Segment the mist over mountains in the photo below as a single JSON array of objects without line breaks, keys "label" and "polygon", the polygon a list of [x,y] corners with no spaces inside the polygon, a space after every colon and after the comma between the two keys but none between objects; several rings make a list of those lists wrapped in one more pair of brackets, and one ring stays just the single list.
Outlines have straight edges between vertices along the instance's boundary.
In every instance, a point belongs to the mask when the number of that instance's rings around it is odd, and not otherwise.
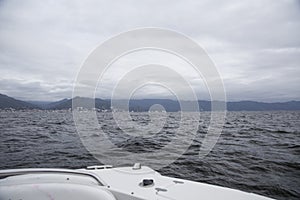
[{"label": "mist over mountains", "polygon": [[[67,110],[72,108],[72,103],[79,108],[91,109],[95,108],[101,111],[110,111],[115,108],[111,108],[111,100],[107,99],[102,99],[96,98],[96,99],[81,97],[76,97],[73,99],[63,99],[59,101],[51,102],[28,101],[28,102],[19,100],[0,93],[0,109],[13,109],[17,110],[26,109],[56,110]],[[268,103],[252,101],[239,101],[235,102],[227,102],[227,111],[255,111],[290,110],[300,110],[300,101],[294,101],[275,103]],[[158,104],[162,106],[166,112],[175,112],[180,111],[180,104],[177,100],[163,99],[131,99],[129,102],[129,111],[140,112],[144,112],[148,111],[153,108],[153,105]],[[211,101],[200,100],[198,103],[200,111],[211,111]],[[124,104],[128,102],[125,100],[117,100],[117,103]],[[181,101],[186,105],[192,104],[192,102],[186,101]],[[192,108],[185,111],[194,111]],[[157,108],[155,109],[162,110]]]}]

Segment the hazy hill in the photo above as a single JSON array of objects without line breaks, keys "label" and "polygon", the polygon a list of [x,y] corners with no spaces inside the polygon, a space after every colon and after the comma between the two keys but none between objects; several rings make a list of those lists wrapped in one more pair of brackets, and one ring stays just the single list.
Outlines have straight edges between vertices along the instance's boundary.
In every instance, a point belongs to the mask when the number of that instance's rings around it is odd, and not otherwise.
[{"label": "hazy hill", "polygon": [[62,99],[62,100],[54,102],[51,102],[47,104],[44,104],[42,108],[45,109],[60,109],[57,107],[61,107],[63,108],[66,102],[70,101],[70,99]]},{"label": "hazy hill", "polygon": [[171,100],[167,99],[142,99],[140,100],[134,99],[129,101],[129,110],[132,111],[138,112],[139,111],[148,111],[152,105],[157,104],[162,105],[165,109],[166,111],[171,112],[176,112],[180,110],[180,105],[178,101]]},{"label": "hazy hill", "polygon": [[0,94],[0,109],[12,108],[15,109],[34,109],[39,107],[37,106],[32,104],[24,101],[18,100],[3,94]]},{"label": "hazy hill", "polygon": [[40,108],[41,109],[45,109],[49,108],[49,107],[52,103],[56,103],[57,102],[47,101],[26,101],[26,102],[34,105]]},{"label": "hazy hill", "polygon": [[[41,109],[58,110],[71,109],[73,103],[75,107],[81,107],[90,109],[94,107],[94,104],[97,109],[106,110],[110,110],[111,106],[110,100],[105,100],[97,98],[96,99],[81,97],[76,97],[72,100],[73,99],[65,99],[58,101],[49,103],[45,102],[35,102],[30,103],[14,99],[14,98],[6,96],[7,95],[0,94],[0,109],[10,108],[19,109],[30,109],[37,108]],[[300,110],[300,101],[293,101],[278,103],[267,103],[252,101],[240,101],[236,102],[227,102],[227,111],[260,111],[283,110]],[[167,99],[134,99],[129,101],[129,110],[137,112],[144,112],[149,110],[152,105],[157,104],[162,105],[167,112],[175,112],[180,111],[180,104],[178,101]],[[198,101],[200,111],[211,111],[211,101]],[[126,105],[127,101],[125,100],[117,100],[117,102],[124,105],[121,109],[126,110],[128,109]],[[195,111],[188,105],[193,105],[188,101],[183,101],[188,111]],[[31,104],[35,103],[35,105]]]},{"label": "hazy hill", "polygon": [[282,110],[300,110],[300,101],[293,101],[277,103],[267,103],[251,101],[240,101],[238,102],[228,102],[227,105],[227,109],[230,111],[263,111]]},{"label": "hazy hill", "polygon": [[105,109],[110,109],[110,103],[109,101],[97,98],[96,99],[81,97],[75,97],[73,100],[73,103],[72,101],[72,99],[66,99],[56,102],[51,103],[51,105],[48,109],[60,110],[63,109],[68,109],[72,108],[72,102],[74,105],[76,107],[81,107],[89,109],[93,108],[94,105],[95,107],[95,108],[104,110]]}]

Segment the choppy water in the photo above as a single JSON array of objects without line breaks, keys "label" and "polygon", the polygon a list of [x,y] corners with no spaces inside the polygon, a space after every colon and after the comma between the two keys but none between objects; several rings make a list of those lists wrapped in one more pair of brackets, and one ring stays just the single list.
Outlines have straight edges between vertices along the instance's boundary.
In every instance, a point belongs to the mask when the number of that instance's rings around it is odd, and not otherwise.
[{"label": "choppy water", "polygon": [[[291,112],[281,111],[279,112],[228,112],[225,126],[222,134],[214,148],[204,159],[199,159],[198,154],[201,137],[197,138],[187,152],[167,167],[160,169],[161,173],[165,175],[218,185],[255,193],[279,199],[300,199],[300,112]],[[20,111],[12,112],[0,111],[0,169],[34,167],[57,167],[80,168],[90,165],[100,164],[83,146],[76,132],[71,111]],[[98,113],[98,117],[104,131],[108,134],[116,136],[118,145],[128,151],[142,152],[146,149],[159,148],[164,145],[177,127],[176,122],[178,113],[170,113],[168,120],[169,125],[165,126],[158,140],[149,141],[138,138],[118,139],[118,135],[121,131],[113,121],[111,113]],[[141,124],[148,123],[148,113],[134,113],[132,118]],[[197,132],[200,136],[206,132],[208,123],[203,120]],[[204,116],[209,114],[204,112]]]}]

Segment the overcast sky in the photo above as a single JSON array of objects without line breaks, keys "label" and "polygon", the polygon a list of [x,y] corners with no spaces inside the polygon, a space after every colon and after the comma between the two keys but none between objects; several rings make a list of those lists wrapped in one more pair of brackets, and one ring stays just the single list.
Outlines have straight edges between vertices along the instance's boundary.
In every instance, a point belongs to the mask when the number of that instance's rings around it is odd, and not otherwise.
[{"label": "overcast sky", "polygon": [[[300,100],[300,1],[292,0],[222,1],[206,0],[181,1],[167,0],[132,1],[126,0],[116,1],[68,0],[70,1],[2,0],[0,6],[0,93],[24,100],[57,100],[71,97],[73,84],[81,65],[92,50],[104,41],[117,34],[134,28],[145,27],[158,27],[171,29],[182,33],[193,39],[207,51],[220,73],[225,85],[227,99],[231,101],[244,100],[253,100],[269,102],[295,100]],[[159,95],[164,96],[162,90],[149,87],[141,90],[145,97]],[[112,79],[104,85],[99,93],[100,97],[105,98],[109,95],[104,92],[110,89],[114,76],[106,76]],[[203,84],[195,82],[193,86],[201,91]]]}]

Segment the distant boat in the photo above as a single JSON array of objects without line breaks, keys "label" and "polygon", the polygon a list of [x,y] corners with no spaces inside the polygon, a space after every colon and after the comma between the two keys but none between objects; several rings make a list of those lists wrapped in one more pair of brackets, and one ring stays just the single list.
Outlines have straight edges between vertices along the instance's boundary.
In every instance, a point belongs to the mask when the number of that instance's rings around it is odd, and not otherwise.
[{"label": "distant boat", "polygon": [[215,200],[219,199],[226,200],[270,200],[270,198],[250,193],[243,192],[238,190],[175,178],[163,176],[149,167],[142,166],[138,163],[131,167],[121,167],[115,168],[106,165],[102,166],[91,166],[84,169],[73,170],[65,169],[48,169],[44,168],[30,169],[0,170],[0,199],[7,199],[53,200],[122,200],[184,200],[182,199],[193,200],[206,199]]}]

